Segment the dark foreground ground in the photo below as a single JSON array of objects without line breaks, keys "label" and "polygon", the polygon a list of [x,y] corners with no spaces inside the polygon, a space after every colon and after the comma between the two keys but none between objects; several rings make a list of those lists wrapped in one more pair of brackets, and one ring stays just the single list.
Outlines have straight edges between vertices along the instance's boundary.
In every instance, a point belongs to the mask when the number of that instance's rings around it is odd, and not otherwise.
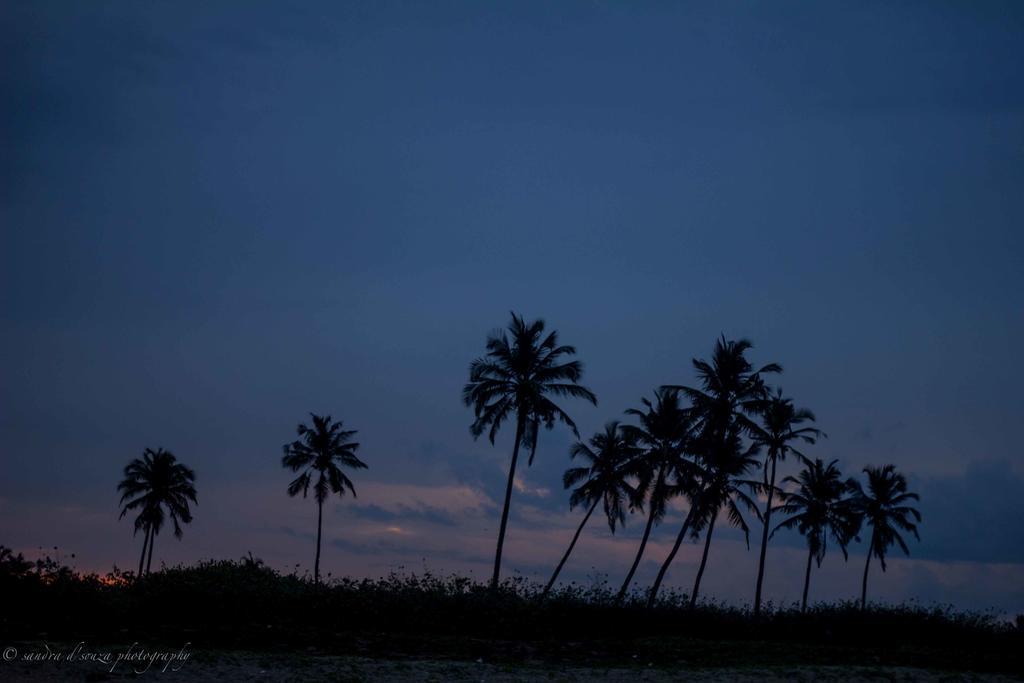
[{"label": "dark foreground ground", "polygon": [[[7,681],[91,681],[150,680],[170,683],[181,681],[365,681],[369,682],[444,681],[683,681],[721,682],[730,681],[767,683],[786,681],[1012,681],[1021,679],[1009,673],[959,671],[865,663],[858,665],[797,664],[764,666],[751,661],[734,665],[709,666],[700,664],[632,661],[617,664],[534,660],[500,661],[417,658],[391,658],[332,655],[313,652],[273,653],[243,651],[190,651],[187,657],[162,660],[158,658],[108,663],[84,660],[69,662],[14,660],[0,664],[0,679]],[[42,643],[19,643],[19,652],[46,651]],[[76,644],[49,644],[51,652],[72,647]],[[105,646],[114,652],[125,652],[125,646]],[[180,656],[181,648],[172,651]]]},{"label": "dark foreground ground", "polygon": [[1024,674],[1024,618],[1013,624],[992,614],[962,612],[936,605],[871,605],[866,611],[851,603],[817,605],[805,615],[790,606],[771,606],[756,620],[747,609],[708,603],[691,610],[684,595],[668,594],[650,609],[639,594],[619,604],[604,586],[570,586],[546,597],[529,584],[512,582],[495,592],[461,577],[393,576],[375,581],[339,580],[322,586],[268,569],[257,561],[217,562],[162,570],[136,582],[130,575],[82,576],[56,565],[30,566],[0,552],[0,681],[217,680],[449,681],[618,680],[774,681],[779,680],[1020,680]]},{"label": "dark foreground ground", "polygon": [[940,650],[892,643],[891,647],[873,648],[766,641],[713,641],[683,638],[654,638],[620,641],[506,641],[489,639],[379,635],[372,637],[337,634],[332,645],[225,649],[192,644],[184,633],[178,640],[148,641],[35,640],[6,642],[0,669],[0,681],[106,681],[150,679],[156,681],[221,681],[244,680],[275,681],[671,681],[1000,681],[1023,680],[1019,651],[1004,656],[953,649]]}]

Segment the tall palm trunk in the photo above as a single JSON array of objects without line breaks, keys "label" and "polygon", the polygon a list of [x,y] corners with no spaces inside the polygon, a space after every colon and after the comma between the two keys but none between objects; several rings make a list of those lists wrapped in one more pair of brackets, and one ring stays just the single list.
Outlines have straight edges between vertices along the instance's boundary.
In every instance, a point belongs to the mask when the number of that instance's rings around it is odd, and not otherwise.
[{"label": "tall palm trunk", "polygon": [[649,608],[653,606],[661,584],[688,531],[692,521],[693,516],[697,508],[696,504],[692,504],[673,546],[669,554],[663,563],[649,593],[647,606]]},{"label": "tall palm trunk", "polygon": [[805,573],[805,582],[803,591],[801,612],[806,612],[809,583],[812,566],[813,550],[809,549],[808,558]]},{"label": "tall palm trunk", "polygon": [[753,614],[755,618],[760,614],[763,581],[767,546],[770,526],[769,526],[776,474],[776,459],[774,453],[770,453],[769,457],[771,460],[771,472],[763,523],[763,532],[760,553]]},{"label": "tall palm trunk", "polygon": [[524,420],[522,416],[518,416],[515,437],[514,447],[509,472],[497,543],[494,567],[490,586],[491,590],[496,590],[498,586],[500,577],[500,570],[504,540],[509,512],[515,473],[524,427]]},{"label": "tall palm trunk", "polygon": [[146,565],[146,572],[147,576],[150,573],[153,553],[153,548],[155,544],[156,530],[152,528],[152,532],[149,541],[149,548],[148,557]]},{"label": "tall palm trunk", "polygon": [[[624,597],[629,587],[643,555],[655,518],[656,507],[652,499],[648,518],[638,551],[633,563],[617,595],[616,600],[621,601]],[[652,496],[659,494],[664,476],[664,466],[659,470]]]},{"label": "tall palm trunk", "polygon": [[587,512],[576,531],[568,548],[553,573],[542,594],[547,595],[557,579],[560,572],[571,553],[582,531],[601,499],[597,498]]},{"label": "tall palm trunk", "polygon": [[875,532],[873,531],[867,554],[867,557],[862,582],[862,587],[861,610],[865,609],[866,605],[866,594],[868,574],[872,551],[875,546]]},{"label": "tall palm trunk", "polygon": [[321,499],[318,503],[318,516],[317,539],[314,569],[314,582],[319,584],[319,566],[321,551],[322,527],[322,512],[323,502]]},{"label": "tall palm trunk", "polygon": [[141,578],[144,566],[144,562],[146,557],[147,547],[149,545],[151,530],[148,524],[146,527],[144,538],[144,542],[141,553],[137,578]]},{"label": "tall palm trunk", "polygon": [[714,526],[717,519],[717,510],[711,518],[706,534],[705,546],[703,552],[702,560],[696,577],[693,591],[691,595],[690,604],[691,610],[695,607],[699,591],[700,584],[706,565]]}]

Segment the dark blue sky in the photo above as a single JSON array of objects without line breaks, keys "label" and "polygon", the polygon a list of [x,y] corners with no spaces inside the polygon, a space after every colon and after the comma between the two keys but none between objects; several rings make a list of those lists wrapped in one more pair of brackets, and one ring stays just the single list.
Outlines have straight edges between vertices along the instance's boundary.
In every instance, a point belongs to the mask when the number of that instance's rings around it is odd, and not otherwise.
[{"label": "dark blue sky", "polygon": [[[183,542],[160,539],[156,556],[169,562],[256,552],[279,566],[309,563],[313,505],[286,499],[278,451],[307,411],[329,412],[359,430],[370,470],[358,473],[359,500],[340,502],[329,516],[327,564],[337,572],[378,573],[398,564],[487,573],[510,434],[495,448],[471,440],[458,392],[487,332],[507,322],[509,309],[545,319],[579,350],[600,406],[570,406],[586,434],[664,382],[689,383],[691,357],[707,355],[718,334],[753,338],[755,361],[783,363],[782,387],[817,414],[830,438],[812,451],[854,473],[866,463],[895,462],[923,494],[923,542],[872,586],[879,596],[939,598],[974,606],[1024,610],[1024,458],[1020,445],[1024,262],[1024,10],[1015,3],[751,3],[686,5],[410,3],[320,4],[47,3],[4,1],[1,7],[0,310],[2,321],[0,541],[25,550],[58,544],[91,568],[130,564],[136,549],[127,524],[117,524],[115,486],[120,468],[146,446],[169,447],[199,472],[201,506]],[[575,521],[558,483],[571,437],[565,431],[542,435],[537,464],[523,475],[509,539],[509,568],[540,577],[552,566]],[[709,587],[724,598],[748,600],[754,562],[736,535],[724,534],[709,563]],[[588,561],[615,582],[625,570],[639,523],[611,542],[597,523],[574,571],[585,577]],[[796,597],[799,538],[773,548],[768,586],[776,599]],[[829,558],[819,597],[845,597],[857,591],[858,569]],[[680,586],[692,580],[692,552],[669,575]]]}]

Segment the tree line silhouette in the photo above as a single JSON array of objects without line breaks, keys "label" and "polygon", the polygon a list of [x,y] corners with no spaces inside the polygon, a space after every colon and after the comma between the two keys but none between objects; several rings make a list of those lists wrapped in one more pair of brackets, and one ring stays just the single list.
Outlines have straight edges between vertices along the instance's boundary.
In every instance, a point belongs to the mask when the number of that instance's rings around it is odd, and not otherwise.
[{"label": "tree line silhouette", "polygon": [[[815,416],[765,380],[783,371],[775,362],[755,368],[746,357],[753,345],[747,340],[716,340],[710,361],[694,359],[695,385],[663,385],[624,414],[636,424],[610,420],[602,430],[584,442],[572,418],[554,400],[574,398],[597,404],[595,393],[581,384],[583,368],[574,347],[559,343],[557,331],[545,332],[544,320],[528,322],[514,312],[507,328],[488,335],[485,354],[471,362],[462,398],[475,417],[469,429],[474,439],[486,434],[492,445],[505,422],[516,424],[490,585],[495,590],[500,584],[502,554],[519,456],[525,448],[528,468],[534,462],[540,429],[563,424],[577,437],[569,456],[582,463],[565,471],[562,484],[570,490],[569,509],[584,508],[586,512],[542,592],[549,593],[599,504],[612,534],[635,512],[644,516],[645,524],[635,556],[616,596],[620,602],[628,593],[654,527],[664,522],[675,499],[683,500],[687,510],[673,544],[645,598],[652,607],[665,577],[684,540],[705,541],[689,599],[691,607],[696,606],[716,524],[721,521],[742,531],[749,547],[749,515],[758,521],[761,533],[753,613],[760,614],[767,545],[779,529],[795,529],[805,537],[808,551],[801,606],[806,611],[812,565],[821,565],[830,540],[848,557],[847,547],[870,529],[861,589],[861,608],[866,605],[867,581],[872,558],[877,558],[885,572],[887,555],[894,545],[910,555],[903,533],[918,537],[919,512],[911,503],[919,499],[893,464],[864,468],[866,487],[852,477],[844,480],[834,461],[812,460],[798,449],[825,436],[814,424]],[[119,485],[123,517],[135,511],[134,532],[144,536],[137,577],[149,572],[155,539],[169,516],[177,538],[192,519],[190,504],[196,504],[195,473],[168,451],[146,449],[142,458],[130,462]],[[299,475],[287,485],[288,495],[307,497],[311,486],[318,509],[314,582],[320,582],[323,505],[330,494],[357,493],[345,470],[368,467],[356,455],[355,432],[329,417],[310,413],[312,425],[298,424],[298,439],[285,445],[282,466]],[[795,457],[802,469],[777,483],[778,464]],[[785,516],[773,528],[772,514]]]}]

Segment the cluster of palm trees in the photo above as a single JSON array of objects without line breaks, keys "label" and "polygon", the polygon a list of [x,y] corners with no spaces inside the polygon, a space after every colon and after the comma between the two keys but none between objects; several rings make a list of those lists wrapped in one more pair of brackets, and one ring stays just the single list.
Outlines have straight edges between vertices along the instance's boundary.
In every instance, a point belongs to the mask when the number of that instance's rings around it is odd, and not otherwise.
[{"label": "cluster of palm trees", "polygon": [[[117,489],[121,492],[122,518],[132,511],[137,512],[134,524],[134,532],[144,531],[144,542],[137,576],[141,577],[148,572],[152,561],[153,543],[167,516],[173,521],[175,536],[180,539],[182,535],[181,523],[190,523],[192,518],[189,502],[196,505],[195,472],[178,461],[172,453],[161,448],[156,451],[146,448],[142,457],[133,460],[124,468],[124,477]],[[311,485],[318,510],[314,582],[319,584],[322,537],[323,505],[331,493],[343,496],[346,489],[355,497],[355,486],[341,468],[362,469],[368,466],[355,455],[360,445],[350,439],[358,432],[344,429],[342,422],[311,413],[311,427],[301,422],[297,428],[298,439],[283,446],[282,466],[300,474],[288,484],[287,493],[294,497],[300,493],[307,498]]]},{"label": "cluster of palm trees", "polygon": [[[766,376],[781,373],[781,367],[774,363],[755,368],[746,357],[752,346],[749,341],[720,339],[715,344],[711,361],[693,360],[698,380],[695,386],[664,385],[638,408],[625,411],[637,424],[610,423],[587,442],[577,441],[569,454],[586,464],[566,470],[563,484],[572,490],[570,508],[581,506],[587,511],[544,591],[551,590],[597,505],[601,502],[611,531],[625,523],[627,511],[643,513],[647,519],[637,552],[617,595],[620,600],[628,593],[654,527],[665,520],[674,499],[682,499],[687,510],[673,545],[647,594],[647,605],[653,605],[666,574],[685,538],[704,539],[702,555],[689,598],[691,606],[696,605],[715,527],[720,520],[742,531],[750,544],[746,512],[760,523],[761,541],[753,610],[760,614],[767,545],[776,530],[794,528],[807,538],[808,554],[802,606],[806,607],[812,561],[822,562],[830,538],[844,553],[866,525],[871,529],[861,595],[861,606],[866,604],[867,577],[872,557],[879,558],[884,572],[886,555],[893,544],[910,554],[901,532],[916,535],[920,513],[910,504],[919,497],[908,491],[906,478],[891,465],[865,468],[867,488],[854,479],[843,480],[835,462],[811,461],[797,447],[815,443],[823,434],[812,425],[816,417],[766,382]],[[528,322],[514,313],[508,328],[488,336],[485,355],[472,362],[462,398],[475,411],[470,433],[476,438],[486,432],[492,444],[505,420],[515,420],[516,428],[491,583],[497,587],[515,473],[521,446],[529,452],[528,466],[533,461],[540,426],[566,425],[580,439],[575,423],[553,399],[579,397],[596,405],[595,394],[580,384],[583,370],[573,347],[560,344],[555,330],[546,334],[543,320]],[[778,465],[792,455],[804,468],[777,483]],[[772,513],[786,515],[773,528]]]},{"label": "cluster of palm trees", "polygon": [[[620,601],[629,591],[654,527],[666,521],[678,498],[686,509],[673,545],[647,594],[647,605],[654,605],[663,580],[685,539],[705,540],[689,601],[696,605],[715,527],[721,521],[741,530],[749,543],[749,514],[760,524],[761,539],[753,614],[760,614],[767,544],[778,529],[795,529],[806,538],[808,553],[802,604],[806,608],[812,562],[822,563],[830,539],[847,557],[847,548],[866,526],[871,528],[860,603],[866,604],[867,576],[873,556],[885,570],[888,551],[895,545],[910,554],[901,532],[916,535],[919,512],[910,504],[919,497],[908,491],[906,478],[891,465],[865,468],[868,486],[842,477],[834,462],[811,461],[797,447],[815,443],[823,434],[812,424],[816,417],[767,384],[765,377],[783,371],[776,363],[755,368],[746,357],[752,347],[749,341],[722,339],[716,341],[710,362],[694,359],[696,386],[665,385],[624,413],[636,423],[609,422],[602,431],[573,445],[570,455],[583,463],[564,472],[564,487],[572,490],[569,507],[587,510],[543,592],[550,592],[599,503],[612,533],[634,512],[643,514],[646,522],[637,551],[617,595]],[[583,368],[573,347],[559,343],[557,331],[546,332],[543,320],[530,322],[513,313],[509,326],[488,336],[485,355],[472,361],[462,399],[475,412],[470,431],[475,439],[485,433],[493,444],[502,425],[514,420],[515,432],[490,586],[499,586],[502,555],[520,450],[528,452],[527,467],[534,461],[540,429],[564,424],[580,439],[575,422],[554,400],[573,397],[597,404],[595,393],[580,384]],[[119,486],[123,516],[135,511],[134,531],[145,536],[137,576],[149,571],[155,539],[169,516],[177,538],[192,519],[190,504],[196,504],[195,473],[164,449],[146,449],[142,457],[129,462]],[[357,493],[345,470],[368,467],[356,454],[355,432],[326,416],[311,414],[311,425],[298,424],[296,440],[283,446],[282,466],[298,475],[287,486],[289,496],[313,494],[318,509],[314,582],[319,582],[324,503],[331,494]],[[777,483],[778,465],[792,455],[803,468]],[[773,513],[785,515],[773,528]]]}]

